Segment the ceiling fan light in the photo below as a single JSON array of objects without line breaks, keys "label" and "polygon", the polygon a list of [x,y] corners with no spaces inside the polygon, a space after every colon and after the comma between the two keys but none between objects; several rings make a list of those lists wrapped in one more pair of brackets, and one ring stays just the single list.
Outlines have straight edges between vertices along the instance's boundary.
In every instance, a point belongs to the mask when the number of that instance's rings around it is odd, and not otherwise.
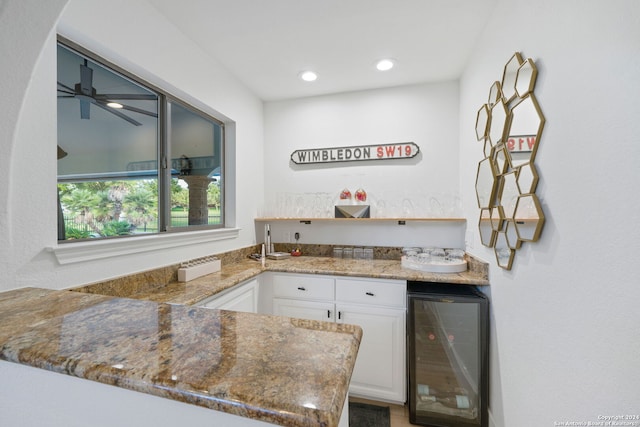
[{"label": "ceiling fan light", "polygon": [[311,82],[315,81],[318,77],[316,73],[312,71],[304,71],[300,73],[299,76],[302,80],[307,82]]},{"label": "ceiling fan light", "polygon": [[123,105],[119,103],[115,102],[108,102],[106,105],[111,108],[118,109],[122,109],[123,107]]},{"label": "ceiling fan light", "polygon": [[393,68],[395,64],[393,60],[391,59],[382,59],[376,63],[376,68],[380,71],[387,71]]}]

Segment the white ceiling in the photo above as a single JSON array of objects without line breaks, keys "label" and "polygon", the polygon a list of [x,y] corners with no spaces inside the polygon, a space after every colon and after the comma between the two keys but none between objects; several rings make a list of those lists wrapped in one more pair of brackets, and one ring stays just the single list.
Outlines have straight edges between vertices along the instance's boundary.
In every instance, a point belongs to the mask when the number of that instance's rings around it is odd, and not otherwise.
[{"label": "white ceiling", "polygon": [[[469,56],[494,7],[496,0],[180,0],[147,0],[186,35],[219,61],[261,99],[268,101],[393,86],[459,79]],[[398,63],[392,70],[384,73],[376,70],[374,64],[379,58],[394,58]],[[305,69],[313,69],[320,76],[315,82],[305,83],[296,76]]]}]

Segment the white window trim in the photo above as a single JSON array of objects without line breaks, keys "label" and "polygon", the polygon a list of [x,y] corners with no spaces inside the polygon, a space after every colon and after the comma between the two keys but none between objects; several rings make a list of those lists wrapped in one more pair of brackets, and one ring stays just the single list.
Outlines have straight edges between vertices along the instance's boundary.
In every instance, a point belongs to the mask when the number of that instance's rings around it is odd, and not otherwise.
[{"label": "white window trim", "polygon": [[225,228],[218,229],[173,233],[167,233],[121,238],[75,242],[71,244],[63,243],[47,249],[55,255],[59,264],[63,265],[91,261],[102,260],[107,258],[137,254],[186,246],[217,241],[234,239],[239,236],[240,228]]}]

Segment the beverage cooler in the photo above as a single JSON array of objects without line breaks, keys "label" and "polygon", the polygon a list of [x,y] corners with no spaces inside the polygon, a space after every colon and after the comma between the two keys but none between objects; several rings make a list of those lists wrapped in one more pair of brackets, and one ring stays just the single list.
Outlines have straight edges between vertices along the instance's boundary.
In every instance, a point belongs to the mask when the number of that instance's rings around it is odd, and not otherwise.
[{"label": "beverage cooler", "polygon": [[407,323],[408,389],[410,420],[412,424],[435,427],[488,427],[488,333],[489,303],[487,298],[472,286],[451,284],[446,285],[433,283],[409,281],[408,286],[408,319]]}]

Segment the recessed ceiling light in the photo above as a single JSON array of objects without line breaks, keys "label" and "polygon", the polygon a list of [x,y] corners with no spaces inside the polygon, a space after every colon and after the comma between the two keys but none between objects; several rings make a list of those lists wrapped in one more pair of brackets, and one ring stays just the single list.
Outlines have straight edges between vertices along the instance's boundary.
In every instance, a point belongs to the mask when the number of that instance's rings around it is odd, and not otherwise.
[{"label": "recessed ceiling light", "polygon": [[123,105],[119,103],[115,102],[108,102],[106,105],[111,108],[118,109],[122,109],[123,107]]},{"label": "recessed ceiling light", "polygon": [[303,80],[307,82],[311,82],[316,80],[318,77],[316,73],[312,71],[304,71],[299,74],[299,77]]},{"label": "recessed ceiling light", "polygon": [[382,59],[376,63],[376,68],[380,71],[385,71],[389,70],[394,67],[394,61],[390,59]]}]

